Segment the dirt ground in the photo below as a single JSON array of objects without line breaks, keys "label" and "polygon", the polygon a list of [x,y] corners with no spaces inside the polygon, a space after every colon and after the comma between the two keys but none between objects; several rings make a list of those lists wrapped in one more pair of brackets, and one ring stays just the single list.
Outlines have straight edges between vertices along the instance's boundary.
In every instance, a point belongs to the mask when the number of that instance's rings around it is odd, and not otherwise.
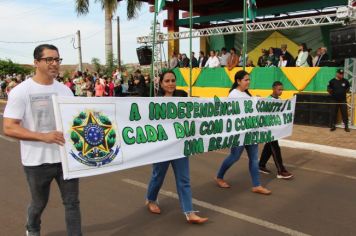
[{"label": "dirt ground", "polygon": [[356,149],[356,130],[353,130],[349,133],[345,132],[343,128],[337,128],[337,131],[330,132],[329,128],[316,127],[310,126],[294,125],[293,132],[293,136],[286,138],[289,140],[325,145],[336,147],[351,149]]}]

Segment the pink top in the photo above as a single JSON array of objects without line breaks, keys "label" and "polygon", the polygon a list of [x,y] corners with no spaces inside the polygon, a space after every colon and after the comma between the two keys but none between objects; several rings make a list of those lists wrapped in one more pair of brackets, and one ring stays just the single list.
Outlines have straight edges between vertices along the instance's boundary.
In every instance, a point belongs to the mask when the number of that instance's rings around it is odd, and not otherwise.
[{"label": "pink top", "polygon": [[103,85],[99,83],[100,84],[96,84],[95,87],[95,96],[98,97],[102,97],[104,93],[105,90],[104,85]]},{"label": "pink top", "polygon": [[64,84],[68,87],[71,88],[73,84],[71,83],[73,82],[68,81]]}]

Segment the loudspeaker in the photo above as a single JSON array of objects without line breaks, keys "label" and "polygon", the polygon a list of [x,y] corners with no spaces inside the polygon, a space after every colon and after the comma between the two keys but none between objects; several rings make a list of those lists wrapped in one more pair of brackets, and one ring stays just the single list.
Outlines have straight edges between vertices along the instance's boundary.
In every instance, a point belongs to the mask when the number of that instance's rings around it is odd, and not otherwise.
[{"label": "loudspeaker", "polygon": [[340,59],[351,58],[356,57],[356,41],[353,43],[346,44],[340,45],[333,45],[332,48],[332,54],[334,59]]},{"label": "loudspeaker", "polygon": [[297,101],[295,113],[294,123],[297,124],[316,126],[329,127],[331,120],[331,104],[327,104],[332,102],[332,97],[327,94],[303,93],[297,94]]},{"label": "loudspeaker", "polygon": [[329,127],[331,123],[331,115],[330,111],[326,110],[328,111],[312,111],[310,114],[310,125],[317,126],[325,127]]},{"label": "loudspeaker", "polygon": [[310,111],[308,110],[301,110],[296,108],[295,114],[294,121],[295,124],[308,125],[310,125]]},{"label": "loudspeaker", "polygon": [[152,56],[152,49],[150,47],[146,46],[143,46],[136,49],[138,58],[140,65],[149,65],[151,64]]},{"label": "loudspeaker", "polygon": [[351,26],[335,29],[330,31],[330,42],[332,46],[332,58],[335,59],[342,59],[356,57],[356,24]]},{"label": "loudspeaker", "polygon": [[354,25],[350,26],[336,29],[330,31],[330,41],[331,45],[352,44],[351,43],[356,43],[356,26]]}]

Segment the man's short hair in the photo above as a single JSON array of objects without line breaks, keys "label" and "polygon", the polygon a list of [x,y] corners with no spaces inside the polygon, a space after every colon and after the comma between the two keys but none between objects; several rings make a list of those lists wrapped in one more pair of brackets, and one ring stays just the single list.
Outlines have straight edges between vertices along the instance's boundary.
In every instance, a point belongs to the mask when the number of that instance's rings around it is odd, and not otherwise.
[{"label": "man's short hair", "polygon": [[134,72],[140,74],[141,73],[140,69],[138,69]]},{"label": "man's short hair", "polygon": [[58,48],[56,46],[49,44],[42,44],[38,46],[34,49],[33,57],[34,55],[34,59],[39,60],[43,56],[42,54],[45,48],[46,49],[58,51],[56,52],[59,54]]},{"label": "man's short hair", "polygon": [[224,47],[220,50],[222,51],[226,51],[228,50]]},{"label": "man's short hair", "polygon": [[236,50],[233,46],[230,50],[236,53]]},{"label": "man's short hair", "polygon": [[283,86],[283,83],[279,81],[275,81],[272,85],[272,88],[274,88],[278,86]]}]

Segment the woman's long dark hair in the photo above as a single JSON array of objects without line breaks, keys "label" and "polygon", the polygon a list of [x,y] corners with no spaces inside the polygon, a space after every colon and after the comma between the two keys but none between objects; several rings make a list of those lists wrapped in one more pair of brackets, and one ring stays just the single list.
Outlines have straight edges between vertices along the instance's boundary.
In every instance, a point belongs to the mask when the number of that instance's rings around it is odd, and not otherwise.
[{"label": "woman's long dark hair", "polygon": [[161,84],[165,75],[171,73],[169,74],[173,74],[175,79],[176,79],[176,77],[175,73],[171,70],[168,70],[164,72],[160,75],[159,83],[159,87],[158,94],[156,95],[160,96],[164,96],[165,95],[165,91],[162,89]]},{"label": "woman's long dark hair", "polygon": [[[239,86],[238,81],[240,81],[247,75],[249,75],[249,73],[243,70],[241,70],[236,73],[234,78],[234,82],[229,92],[233,91],[235,89]],[[252,96],[248,90],[247,88],[245,91],[245,93],[246,93],[250,96]]]},{"label": "woman's long dark hair", "polygon": [[306,43],[303,43],[301,44],[302,48],[303,53],[304,52],[308,51],[308,47],[307,47]]}]

